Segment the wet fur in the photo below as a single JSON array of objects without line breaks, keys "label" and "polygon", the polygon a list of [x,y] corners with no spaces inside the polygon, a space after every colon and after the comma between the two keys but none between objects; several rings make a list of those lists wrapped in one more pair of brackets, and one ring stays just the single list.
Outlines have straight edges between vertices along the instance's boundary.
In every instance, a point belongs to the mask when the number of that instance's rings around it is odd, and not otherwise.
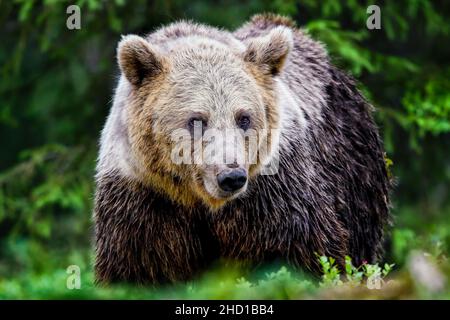
[{"label": "wet fur", "polygon": [[[128,131],[118,115],[106,125],[102,142],[102,154],[97,171],[97,185],[95,205],[96,241],[96,277],[99,282],[128,281],[143,283],[159,283],[190,279],[217,259],[225,258],[258,264],[267,261],[279,260],[317,272],[318,268],[316,253],[335,257],[341,265],[345,255],[350,255],[356,264],[378,261],[382,252],[383,230],[389,220],[389,182],[385,168],[382,144],[372,117],[372,108],[359,93],[350,77],[330,64],[322,46],[294,27],[291,21],[279,16],[267,15],[255,17],[231,36],[226,32],[187,23],[175,24],[150,36],[156,42],[164,43],[164,37],[170,36],[181,37],[192,32],[204,37],[210,37],[236,47],[241,43],[249,43],[254,37],[266,34],[280,24],[293,29],[294,47],[285,63],[284,69],[273,81],[280,82],[295,95],[295,100],[306,120],[306,127],[302,128],[293,120],[285,125],[280,141],[281,155],[279,173],[272,176],[259,176],[251,180],[246,194],[214,212],[195,199],[189,199],[190,206],[174,196],[181,189],[188,188],[182,178],[167,173],[162,175],[162,184],[171,187],[151,188],[142,177],[136,177],[137,170],[117,168],[121,165],[109,159],[118,149],[130,152],[130,146],[118,144],[113,148],[107,145]],[[270,91],[274,85],[261,78],[261,85]],[[268,99],[273,99],[273,94],[269,93]],[[166,188],[175,188],[172,193]]]}]

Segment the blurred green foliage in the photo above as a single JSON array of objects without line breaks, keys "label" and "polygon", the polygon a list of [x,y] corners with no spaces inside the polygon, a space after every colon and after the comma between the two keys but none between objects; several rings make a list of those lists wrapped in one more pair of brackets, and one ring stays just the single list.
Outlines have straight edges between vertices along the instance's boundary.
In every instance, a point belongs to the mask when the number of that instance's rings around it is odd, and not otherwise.
[{"label": "blurred green foliage", "polygon": [[[426,250],[445,274],[450,275],[447,259],[450,242],[450,68],[448,63],[450,55],[450,4],[443,1],[409,0],[377,2],[381,9],[381,30],[366,29],[367,9],[372,1],[254,0],[189,1],[185,0],[125,1],[80,0],[74,1],[42,0],[0,1],[0,139],[2,147],[0,159],[0,298],[168,298],[172,297],[191,298],[299,298],[317,293],[317,280],[295,274],[282,268],[252,280],[232,270],[211,272],[195,283],[153,290],[123,286],[111,288],[94,288],[92,281],[92,232],[91,213],[93,193],[93,177],[98,137],[111,103],[112,92],[118,73],[114,50],[123,33],[145,34],[164,24],[180,19],[189,19],[226,28],[237,28],[253,14],[270,11],[290,16],[315,38],[324,42],[334,62],[357,78],[361,89],[376,108],[375,116],[383,136],[392,172],[398,182],[393,195],[394,226],[387,247],[386,261],[396,264],[398,278],[408,273],[407,258],[413,249]],[[65,286],[67,265],[79,265],[82,271],[82,290],[69,291]],[[81,7],[81,30],[67,30],[66,25],[66,7],[75,3]],[[325,276],[333,282],[340,271],[324,260]],[[348,265],[349,283],[361,276],[362,271]],[[417,290],[410,289],[408,297],[426,297]]]}]

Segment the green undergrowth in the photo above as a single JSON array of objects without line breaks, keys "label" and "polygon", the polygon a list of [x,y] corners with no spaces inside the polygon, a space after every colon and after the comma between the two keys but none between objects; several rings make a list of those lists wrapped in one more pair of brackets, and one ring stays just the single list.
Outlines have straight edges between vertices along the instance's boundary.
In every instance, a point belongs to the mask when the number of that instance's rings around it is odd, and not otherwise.
[{"label": "green undergrowth", "polygon": [[[422,272],[429,272],[428,268],[439,270],[443,287],[431,288],[414,279],[413,266],[406,266],[397,270],[393,264],[364,264],[358,267],[353,266],[350,257],[346,258],[345,270],[340,270],[333,258],[318,256],[322,269],[322,276],[313,277],[304,273],[295,272],[283,266],[253,273],[245,273],[237,268],[227,267],[216,268],[205,273],[197,279],[189,282],[171,285],[149,286],[131,285],[127,284],[95,285],[91,266],[81,267],[79,288],[73,288],[72,274],[64,268],[46,271],[42,273],[25,273],[0,280],[0,299],[6,299],[350,299],[385,299],[436,298],[449,299],[448,287],[445,281],[445,272],[449,270],[449,266],[433,258],[427,258],[428,264]],[[426,258],[428,254],[416,253]]]}]

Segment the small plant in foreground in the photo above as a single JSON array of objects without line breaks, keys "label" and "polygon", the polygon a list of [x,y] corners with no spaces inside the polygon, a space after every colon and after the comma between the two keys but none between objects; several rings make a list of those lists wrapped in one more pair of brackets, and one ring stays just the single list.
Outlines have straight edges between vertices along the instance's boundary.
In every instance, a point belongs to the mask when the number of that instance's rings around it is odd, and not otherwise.
[{"label": "small plant in foreground", "polygon": [[320,282],[320,286],[332,286],[341,285],[342,283],[340,276],[340,271],[336,263],[335,259],[331,257],[321,256],[320,255],[319,260],[319,261],[321,265],[323,274],[322,277],[322,281]]},{"label": "small plant in foreground", "polygon": [[[350,257],[346,255],[345,260],[345,275],[346,283],[354,286],[361,285],[364,279],[366,278],[371,281],[378,280],[382,280],[392,271],[394,264],[385,263],[383,267],[381,267],[377,264],[370,264],[364,261],[361,266],[357,267],[354,266]],[[334,258],[325,256],[319,256],[319,261],[323,271],[322,279],[319,285],[323,287],[342,285],[344,282],[341,280],[345,279],[341,276],[341,272]]]}]

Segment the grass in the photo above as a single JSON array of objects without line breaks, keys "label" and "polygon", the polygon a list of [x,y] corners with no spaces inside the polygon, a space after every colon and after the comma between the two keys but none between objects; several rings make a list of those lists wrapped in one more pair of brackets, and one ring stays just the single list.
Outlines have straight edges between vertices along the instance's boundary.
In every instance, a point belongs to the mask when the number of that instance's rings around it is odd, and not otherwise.
[{"label": "grass", "polygon": [[[397,270],[391,263],[382,266],[366,264],[358,267],[353,266],[349,257],[344,271],[338,269],[333,258],[318,257],[324,270],[320,279],[313,278],[303,273],[294,272],[283,266],[275,270],[260,271],[252,274],[245,274],[237,268],[217,268],[206,273],[194,281],[172,285],[152,287],[118,284],[106,286],[94,286],[92,268],[81,268],[79,285],[76,289],[77,279],[76,274],[66,272],[66,268],[60,268],[53,271],[47,270],[42,273],[25,273],[0,280],[0,299],[7,299],[412,299],[450,299],[449,288],[445,279],[450,270],[447,260],[437,260],[429,255],[417,252],[415,256],[424,258],[416,268],[408,264]],[[434,287],[424,282],[422,278],[437,282]],[[437,279],[426,277],[433,273]]]}]

